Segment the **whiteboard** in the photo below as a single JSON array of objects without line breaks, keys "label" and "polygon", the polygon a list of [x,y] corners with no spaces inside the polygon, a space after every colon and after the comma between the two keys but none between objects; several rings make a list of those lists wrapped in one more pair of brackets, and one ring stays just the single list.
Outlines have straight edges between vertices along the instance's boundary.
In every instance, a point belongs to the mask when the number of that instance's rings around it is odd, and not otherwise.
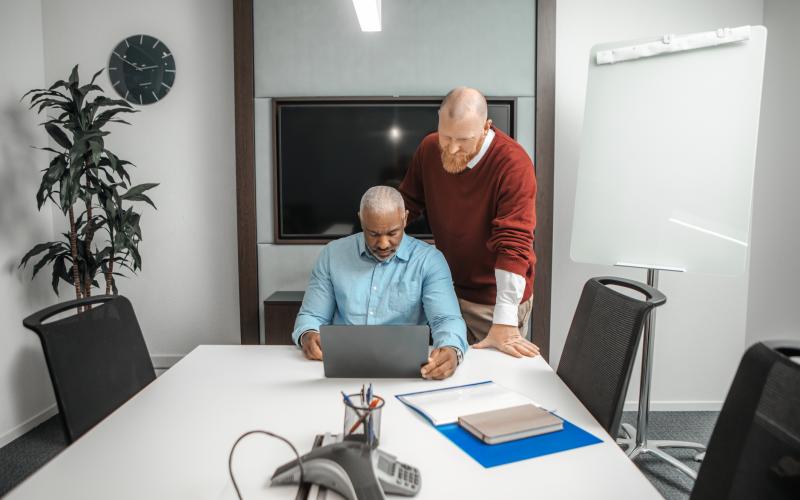
[{"label": "whiteboard", "polygon": [[733,276],[744,272],[750,238],[751,205],[767,30],[763,26],[747,27],[750,39],[712,47],[679,51],[608,64],[597,64],[597,52],[607,56],[609,50],[633,46],[652,47],[664,41],[664,37],[596,45],[591,49],[571,243],[571,256],[574,261],[610,265],[629,265]]}]

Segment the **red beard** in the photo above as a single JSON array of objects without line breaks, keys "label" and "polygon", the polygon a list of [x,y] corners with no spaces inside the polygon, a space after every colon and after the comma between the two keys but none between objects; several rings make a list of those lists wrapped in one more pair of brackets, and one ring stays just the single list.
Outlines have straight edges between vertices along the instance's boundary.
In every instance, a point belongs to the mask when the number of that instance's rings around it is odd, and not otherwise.
[{"label": "red beard", "polygon": [[457,174],[465,170],[469,161],[469,154],[464,152],[458,152],[454,154],[451,154],[441,149],[441,160],[443,167],[448,173]]}]

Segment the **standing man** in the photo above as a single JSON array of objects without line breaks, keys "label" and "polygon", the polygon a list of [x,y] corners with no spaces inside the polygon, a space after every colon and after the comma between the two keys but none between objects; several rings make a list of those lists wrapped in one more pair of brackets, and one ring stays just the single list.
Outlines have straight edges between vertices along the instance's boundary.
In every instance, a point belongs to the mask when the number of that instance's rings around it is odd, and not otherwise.
[{"label": "standing man", "polygon": [[493,126],[487,115],[486,98],[476,89],[460,87],[449,92],[440,105],[438,131],[425,137],[417,149],[400,188],[412,221],[425,212],[438,249],[443,253],[450,267],[460,308],[467,327],[468,341],[476,348],[493,347],[515,357],[539,355],[539,348],[527,339],[532,306],[535,259],[533,248],[536,184],[532,160],[517,142]]}]

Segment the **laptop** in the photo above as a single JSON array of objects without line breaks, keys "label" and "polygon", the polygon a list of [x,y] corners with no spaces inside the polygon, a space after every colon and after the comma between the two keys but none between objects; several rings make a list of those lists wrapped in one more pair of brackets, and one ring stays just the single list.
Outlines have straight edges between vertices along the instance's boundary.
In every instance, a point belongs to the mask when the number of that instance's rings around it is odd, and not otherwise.
[{"label": "laptop", "polygon": [[429,328],[424,325],[321,325],[320,331],[325,376],[339,378],[421,378],[420,369],[428,360]]}]

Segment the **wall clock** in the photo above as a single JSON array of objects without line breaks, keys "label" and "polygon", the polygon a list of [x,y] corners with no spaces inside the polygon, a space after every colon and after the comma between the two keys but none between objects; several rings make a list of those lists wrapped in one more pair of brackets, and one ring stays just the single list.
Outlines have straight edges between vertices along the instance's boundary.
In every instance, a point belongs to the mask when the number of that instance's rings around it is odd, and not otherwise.
[{"label": "wall clock", "polygon": [[139,34],[128,37],[119,43],[113,50],[110,56],[108,66],[108,73],[113,87],[119,95],[131,103],[140,105],[151,104],[164,98],[173,86],[176,74],[175,59],[168,47],[161,40],[147,35]]}]

